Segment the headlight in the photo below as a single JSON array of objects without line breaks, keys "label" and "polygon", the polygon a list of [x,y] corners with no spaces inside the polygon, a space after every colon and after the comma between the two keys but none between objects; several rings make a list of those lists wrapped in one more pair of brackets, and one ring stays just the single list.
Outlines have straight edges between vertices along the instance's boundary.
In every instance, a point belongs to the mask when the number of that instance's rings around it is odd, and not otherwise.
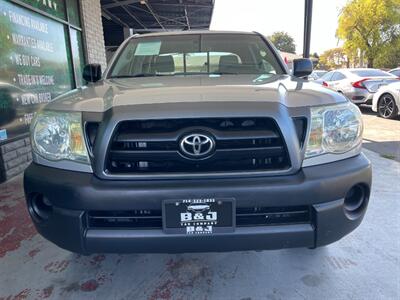
[{"label": "headlight", "polygon": [[88,155],[83,134],[81,118],[81,113],[77,112],[73,112],[69,113],[65,112],[43,111],[38,113],[33,122],[31,129],[32,145],[35,152],[41,156],[49,160],[71,160],[89,164]]},{"label": "headlight", "polygon": [[318,155],[329,153],[337,154],[346,152],[358,146],[362,141],[362,135],[363,127],[361,114],[358,108],[354,104],[350,103],[330,106],[316,107],[311,108],[311,123],[310,134],[308,139],[305,157],[307,158]]}]

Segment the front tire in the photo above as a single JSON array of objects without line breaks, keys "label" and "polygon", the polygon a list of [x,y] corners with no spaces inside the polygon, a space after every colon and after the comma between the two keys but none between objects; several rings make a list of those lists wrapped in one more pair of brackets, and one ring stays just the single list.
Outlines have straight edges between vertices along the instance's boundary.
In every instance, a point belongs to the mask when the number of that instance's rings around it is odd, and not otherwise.
[{"label": "front tire", "polygon": [[378,102],[378,115],[383,118],[387,119],[391,119],[397,116],[398,112],[398,108],[396,105],[394,97],[390,94],[383,94],[380,98]]}]

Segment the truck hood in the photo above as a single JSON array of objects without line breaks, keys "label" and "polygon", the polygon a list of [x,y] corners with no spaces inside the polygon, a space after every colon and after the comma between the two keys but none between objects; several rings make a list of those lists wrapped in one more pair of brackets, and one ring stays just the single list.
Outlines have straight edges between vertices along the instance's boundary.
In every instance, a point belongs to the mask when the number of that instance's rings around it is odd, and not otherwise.
[{"label": "truck hood", "polygon": [[46,106],[46,109],[68,111],[103,112],[113,107],[124,106],[189,102],[231,102],[235,101],[246,102],[277,102],[288,107],[297,107],[333,104],[347,101],[343,96],[315,83],[285,75],[206,75],[195,75],[191,76],[168,76],[136,78],[107,79],[97,83],[73,90],[57,98]]}]

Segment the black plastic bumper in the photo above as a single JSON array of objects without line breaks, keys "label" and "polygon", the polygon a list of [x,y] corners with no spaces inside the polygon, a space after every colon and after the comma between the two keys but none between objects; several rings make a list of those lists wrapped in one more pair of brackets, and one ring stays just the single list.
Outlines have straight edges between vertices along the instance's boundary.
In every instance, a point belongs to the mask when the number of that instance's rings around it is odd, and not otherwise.
[{"label": "black plastic bumper", "polygon": [[[29,207],[31,194],[42,193],[51,203],[54,208],[49,219],[41,222],[33,218],[36,228],[44,237],[63,248],[80,253],[111,252],[196,252],[276,249],[294,247],[316,247],[328,244],[338,240],[356,228],[361,222],[365,213],[367,202],[357,217],[348,216],[344,210],[344,198],[349,189],[357,184],[365,185],[368,195],[371,184],[371,165],[363,154],[361,155],[352,158],[328,164],[304,168],[295,175],[287,176],[223,179],[136,181],[110,181],[100,180],[91,174],[74,172],[32,164],[25,172],[24,185]],[[255,207],[310,206],[313,217],[309,223],[246,227],[237,227],[233,233],[224,233],[212,235],[193,236],[166,234],[160,229],[118,229],[88,228],[85,218],[87,211],[160,209],[164,199],[183,199],[196,197],[236,198],[236,207]]]}]

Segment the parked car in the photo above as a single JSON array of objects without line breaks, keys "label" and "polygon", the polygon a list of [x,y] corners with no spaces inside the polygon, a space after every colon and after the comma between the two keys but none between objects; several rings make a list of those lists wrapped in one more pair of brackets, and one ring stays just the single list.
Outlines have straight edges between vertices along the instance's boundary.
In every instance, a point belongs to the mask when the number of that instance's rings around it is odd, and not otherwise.
[{"label": "parked car", "polygon": [[308,77],[309,80],[317,80],[327,73],[328,73],[328,71],[320,70],[314,70]]},{"label": "parked car", "polygon": [[388,119],[397,117],[400,113],[399,114],[400,100],[400,82],[392,83],[391,84],[380,87],[376,93],[374,94],[372,106],[372,110],[378,113],[379,116]]},{"label": "parked car", "polygon": [[378,69],[371,69],[357,68],[355,69],[340,69],[329,72],[320,78],[321,79],[314,81],[343,94],[355,104],[372,104],[372,99],[374,94],[380,86],[388,84],[392,82],[395,82],[399,79],[394,75]]},{"label": "parked car", "polygon": [[89,65],[84,68],[84,78],[92,83],[86,88],[71,91],[49,104],[36,117],[31,128],[34,162],[25,170],[24,185],[29,213],[39,233],[59,246],[74,252],[87,253],[122,252],[197,252],[304,247],[314,248],[334,242],[351,232],[361,223],[367,208],[371,184],[371,164],[361,152],[363,124],[360,110],[342,95],[302,79],[313,71],[310,59],[298,59],[293,62],[294,76],[290,75],[285,64],[270,42],[260,34],[199,31],[176,32],[156,33],[130,37],[121,45],[102,76],[100,65]]},{"label": "parked car", "polygon": [[400,78],[400,68],[396,68],[391,70],[388,72]]}]

